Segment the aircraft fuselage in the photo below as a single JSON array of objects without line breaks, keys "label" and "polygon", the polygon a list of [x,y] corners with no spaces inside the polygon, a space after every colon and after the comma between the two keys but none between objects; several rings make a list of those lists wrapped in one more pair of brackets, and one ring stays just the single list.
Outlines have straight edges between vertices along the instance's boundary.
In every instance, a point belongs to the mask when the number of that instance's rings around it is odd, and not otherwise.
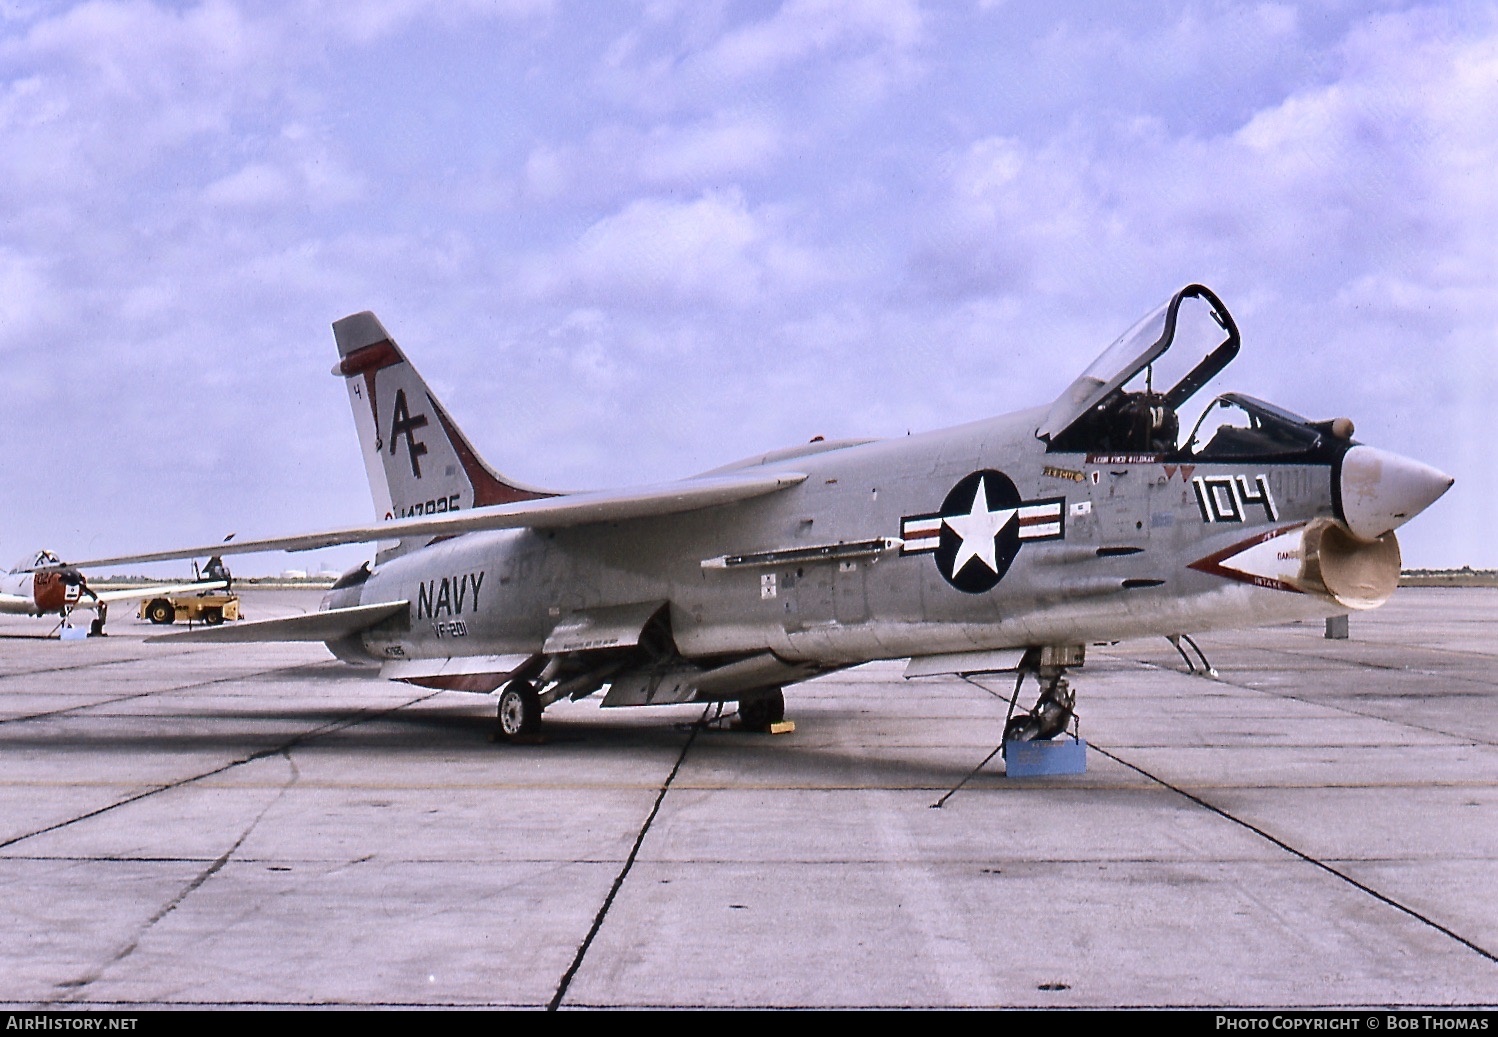
[{"label": "aircraft fuselage", "polygon": [[[1033,434],[1039,414],[1033,411],[928,434],[796,454],[775,463],[809,477],[794,489],[719,509],[573,529],[496,531],[456,537],[387,561],[363,585],[330,595],[330,607],[406,598],[412,603],[408,622],[367,631],[362,646],[373,660],[540,653],[559,621],[577,613],[634,603],[669,602],[671,631],[683,656],[697,658],[770,650],[785,660],[845,665],[880,658],[1125,638],[1171,629],[1180,632],[1334,614],[1347,607],[1262,576],[1257,581],[1201,572],[1188,564],[1264,533],[1334,518],[1333,464],[1181,464],[1156,455],[1050,452]],[[970,556],[955,581],[943,573],[941,534],[974,510],[960,483],[982,479],[987,510],[1015,530],[1012,558]],[[1001,500],[996,477],[1007,477],[1017,498]],[[882,540],[899,543],[882,550],[862,547]]]}]

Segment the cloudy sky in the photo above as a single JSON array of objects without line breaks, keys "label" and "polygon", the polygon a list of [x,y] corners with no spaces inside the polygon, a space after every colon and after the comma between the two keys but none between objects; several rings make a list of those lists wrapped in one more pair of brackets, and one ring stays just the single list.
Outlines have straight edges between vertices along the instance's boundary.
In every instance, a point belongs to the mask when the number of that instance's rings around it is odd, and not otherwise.
[{"label": "cloudy sky", "polygon": [[[1118,333],[1186,282],[1213,286],[1239,320],[1245,351],[1219,383],[1317,418],[1352,416],[1361,440],[1427,460],[1457,477],[1453,492],[1401,532],[1407,566],[1497,566],[1494,427],[1498,270],[1498,17],[1492,4],[1311,0],[1301,3],[788,0],[781,2],[514,0],[205,2],[0,0],[0,361],[6,498],[0,560],[43,546],[75,557],[362,522],[372,513],[328,325],[351,311],[375,309],[494,466],[527,483],[583,489],[673,478],[816,435],[899,435],[1050,401]],[[241,560],[243,573],[355,565],[363,550]]]}]

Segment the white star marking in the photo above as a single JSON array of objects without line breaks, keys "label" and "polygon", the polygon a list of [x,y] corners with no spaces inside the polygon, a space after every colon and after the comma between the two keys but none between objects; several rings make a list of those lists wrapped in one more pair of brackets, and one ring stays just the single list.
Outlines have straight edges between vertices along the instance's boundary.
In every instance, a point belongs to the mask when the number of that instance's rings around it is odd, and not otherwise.
[{"label": "white star marking", "polygon": [[953,562],[951,572],[954,578],[972,558],[978,558],[994,573],[998,572],[995,551],[995,537],[1015,518],[1018,508],[1008,508],[995,511],[990,509],[986,491],[986,479],[981,477],[968,515],[945,516],[942,521],[962,539]]}]

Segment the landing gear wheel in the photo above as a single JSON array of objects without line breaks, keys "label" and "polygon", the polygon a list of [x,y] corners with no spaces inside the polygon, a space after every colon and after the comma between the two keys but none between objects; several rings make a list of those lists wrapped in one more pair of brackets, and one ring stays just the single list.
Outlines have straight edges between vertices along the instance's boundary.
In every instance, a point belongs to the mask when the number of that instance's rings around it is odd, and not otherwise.
[{"label": "landing gear wheel", "polygon": [[153,599],[147,606],[146,613],[148,620],[154,624],[170,624],[174,622],[177,613],[171,602],[163,598]]},{"label": "landing gear wheel", "polygon": [[542,708],[535,688],[527,681],[517,680],[509,683],[500,693],[497,706],[498,736],[501,741],[510,741],[520,737],[537,734],[540,729]]},{"label": "landing gear wheel", "polygon": [[777,688],[768,693],[740,700],[738,708],[739,724],[740,729],[761,732],[768,732],[774,724],[782,723],[785,716],[785,708],[783,691]]},{"label": "landing gear wheel", "polygon": [[1057,676],[1043,680],[1043,689],[1030,713],[1013,717],[1005,727],[1005,741],[1029,741],[1050,739],[1064,732],[1074,715],[1075,693],[1063,676]]}]

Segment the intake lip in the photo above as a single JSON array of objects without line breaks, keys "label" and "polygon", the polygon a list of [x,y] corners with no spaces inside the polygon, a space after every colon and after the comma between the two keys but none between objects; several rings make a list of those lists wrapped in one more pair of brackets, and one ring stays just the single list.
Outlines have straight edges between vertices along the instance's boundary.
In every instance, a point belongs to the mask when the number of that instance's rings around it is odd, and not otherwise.
[{"label": "intake lip", "polygon": [[1375,608],[1387,601],[1397,587],[1401,569],[1401,554],[1396,535],[1390,531],[1371,541],[1362,540],[1348,533],[1341,524],[1323,517],[1312,521],[1305,529],[1301,542],[1301,568],[1292,585],[1308,593],[1324,595],[1345,608],[1359,610]]},{"label": "intake lip", "polygon": [[1455,481],[1452,477],[1424,463],[1366,445],[1355,445],[1348,450],[1342,459],[1339,485],[1341,518],[1354,536],[1370,542],[1397,528],[1424,510],[1447,491]]}]

